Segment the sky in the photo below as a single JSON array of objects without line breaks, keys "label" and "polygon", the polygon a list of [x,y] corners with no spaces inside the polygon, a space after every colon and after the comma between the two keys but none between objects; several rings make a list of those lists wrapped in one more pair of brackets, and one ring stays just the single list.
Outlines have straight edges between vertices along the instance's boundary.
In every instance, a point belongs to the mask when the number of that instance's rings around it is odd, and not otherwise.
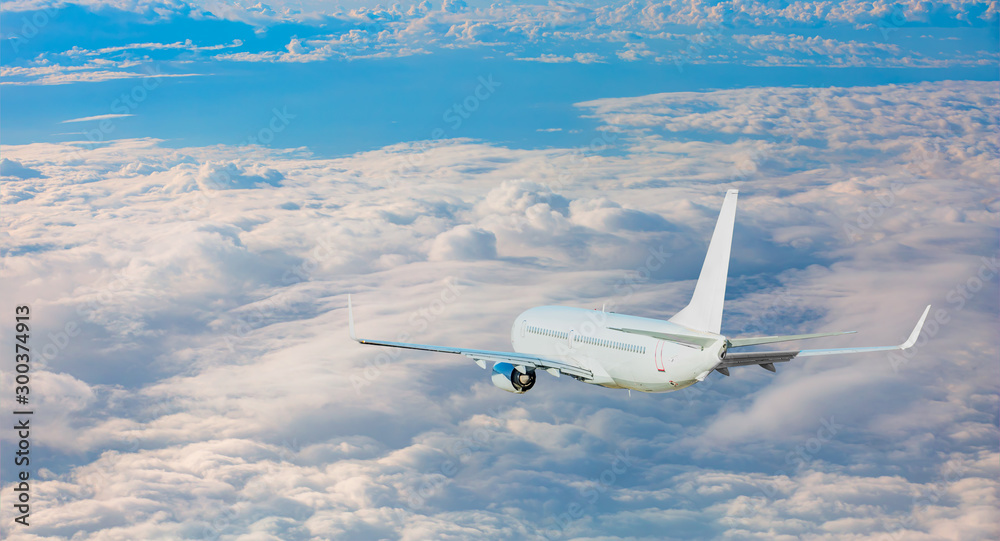
[{"label": "sky", "polygon": [[[629,539],[996,539],[1000,531],[1000,349],[999,345],[1000,21],[995,2],[640,1],[495,3],[457,0],[414,3],[91,1],[10,0],[0,20],[0,305],[7,356],[0,367],[0,536],[11,540],[265,539]],[[857,330],[857,334],[814,341],[817,348],[901,343],[926,305],[933,305],[919,342],[908,352],[799,359],[770,372],[747,366],[671,394],[626,393],[543,374],[526,395],[503,393],[474,363],[448,355],[367,348],[347,338],[347,294],[362,336],[507,351],[513,317],[531,306],[557,304],[667,319],[688,302],[726,189],[741,190],[722,331],[731,337]],[[30,466],[16,467],[14,317],[16,305],[31,306]],[[30,525],[15,523],[19,471],[30,474]]]}]

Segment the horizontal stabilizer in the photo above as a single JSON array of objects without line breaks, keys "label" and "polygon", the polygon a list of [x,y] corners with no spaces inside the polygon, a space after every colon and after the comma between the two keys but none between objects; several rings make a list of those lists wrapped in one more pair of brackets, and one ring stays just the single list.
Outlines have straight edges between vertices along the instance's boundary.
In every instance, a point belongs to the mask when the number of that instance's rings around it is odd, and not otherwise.
[{"label": "horizontal stabilizer", "polygon": [[721,340],[722,336],[677,334],[659,332],[639,329],[623,328],[608,328],[611,330],[652,337],[658,339],[677,343],[685,346],[702,350]]},{"label": "horizontal stabilizer", "polygon": [[[751,352],[733,352],[727,351],[715,368],[719,370],[725,368],[754,365],[759,365],[772,372],[776,362],[787,362],[799,357],[846,354],[901,350],[909,349],[915,344],[931,307],[929,304],[925,309],[906,341],[900,345],[892,346],[856,347],[814,350]],[[807,337],[817,337],[823,335],[803,335]]]},{"label": "horizontal stabilizer", "polygon": [[904,343],[894,346],[859,347],[816,350],[803,350],[799,352],[799,356],[812,356],[840,354],[900,350],[905,350],[911,348],[916,342],[931,307],[932,306],[928,305],[907,339]]},{"label": "horizontal stabilizer", "polygon": [[842,335],[856,333],[856,331],[846,331],[842,332],[820,333],[813,334],[774,336],[761,337],[739,338],[732,338],[728,340],[728,347],[743,347],[782,342]]}]

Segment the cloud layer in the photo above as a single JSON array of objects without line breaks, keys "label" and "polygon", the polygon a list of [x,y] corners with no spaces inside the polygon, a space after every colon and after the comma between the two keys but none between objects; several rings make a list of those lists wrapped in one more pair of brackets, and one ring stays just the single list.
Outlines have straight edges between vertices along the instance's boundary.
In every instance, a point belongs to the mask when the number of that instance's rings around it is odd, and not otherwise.
[{"label": "cloud layer", "polygon": [[[232,62],[297,63],[351,60],[474,51],[478,54],[547,63],[650,63],[681,68],[694,64],[730,64],[762,66],[969,68],[994,66],[999,58],[996,43],[988,29],[998,24],[997,3],[967,0],[935,4],[913,0],[905,2],[722,2],[669,0],[662,2],[569,3],[468,5],[464,2],[416,3],[406,6],[333,8],[319,2],[308,7],[215,2],[86,2],[69,8],[60,2],[27,0],[8,3],[4,29],[7,52],[0,83],[12,85],[53,85],[145,77],[141,67],[158,66],[171,76],[218,74]],[[125,43],[82,37],[69,48],[58,36],[63,25],[77,19],[115,33],[126,27],[132,35],[153,23],[162,25],[163,40]],[[54,44],[41,50],[39,43]]]},{"label": "cloud layer", "polygon": [[[525,150],[463,139],[397,145],[336,159],[318,159],[302,149],[226,146],[171,148],[154,138],[2,147],[6,313],[14,302],[29,302],[36,316],[37,465],[31,529],[11,528],[11,508],[1,511],[6,539],[258,538],[443,539],[683,538],[988,539],[997,534],[997,272],[997,84],[958,81],[881,87],[787,88],[665,94],[579,103],[579,109],[604,123],[595,148]],[[353,293],[360,335],[506,350],[511,318],[525,308],[550,302],[665,318],[687,302],[724,191],[742,190],[723,332],[741,335],[858,329],[850,343],[898,343],[927,303],[937,308],[913,354],[795,362],[772,373],[747,368],[674,394],[631,395],[544,376],[530,393],[514,397],[492,387],[484,371],[460,358],[368,349],[346,339],[346,293]]]}]

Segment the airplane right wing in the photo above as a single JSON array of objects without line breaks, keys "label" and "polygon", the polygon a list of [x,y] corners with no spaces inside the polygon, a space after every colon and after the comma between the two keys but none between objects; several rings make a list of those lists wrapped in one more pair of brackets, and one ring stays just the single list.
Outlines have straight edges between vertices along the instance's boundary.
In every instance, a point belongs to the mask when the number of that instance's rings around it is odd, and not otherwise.
[{"label": "airplane right wing", "polygon": [[927,316],[932,306],[928,305],[908,338],[903,344],[893,346],[860,347],[805,350],[757,352],[727,352],[715,369],[725,375],[729,375],[728,369],[732,367],[758,365],[770,371],[775,372],[774,362],[787,362],[797,357],[859,353],[908,349],[915,344]]}]

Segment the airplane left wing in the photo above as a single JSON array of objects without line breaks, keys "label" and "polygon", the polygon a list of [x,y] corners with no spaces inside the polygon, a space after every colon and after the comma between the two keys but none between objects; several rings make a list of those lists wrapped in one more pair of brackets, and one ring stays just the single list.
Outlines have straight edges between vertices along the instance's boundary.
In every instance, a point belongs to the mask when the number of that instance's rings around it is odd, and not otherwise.
[{"label": "airplane left wing", "polygon": [[554,358],[513,352],[508,352],[408,343],[366,339],[358,339],[355,330],[350,294],[348,295],[349,329],[350,338],[362,344],[437,352],[463,355],[471,359],[482,368],[486,369],[486,362],[504,362],[512,364],[523,373],[527,372],[526,367],[544,370],[557,377],[561,374],[566,374],[579,379],[593,379],[593,373],[589,370]]},{"label": "airplane left wing", "polygon": [[786,362],[798,357],[858,353],[899,350],[909,349],[915,344],[931,306],[928,305],[908,338],[904,343],[894,346],[859,347],[826,349],[759,352],[727,352],[715,369],[728,376],[728,369],[732,367],[758,365],[770,371],[775,372],[774,362]]}]

